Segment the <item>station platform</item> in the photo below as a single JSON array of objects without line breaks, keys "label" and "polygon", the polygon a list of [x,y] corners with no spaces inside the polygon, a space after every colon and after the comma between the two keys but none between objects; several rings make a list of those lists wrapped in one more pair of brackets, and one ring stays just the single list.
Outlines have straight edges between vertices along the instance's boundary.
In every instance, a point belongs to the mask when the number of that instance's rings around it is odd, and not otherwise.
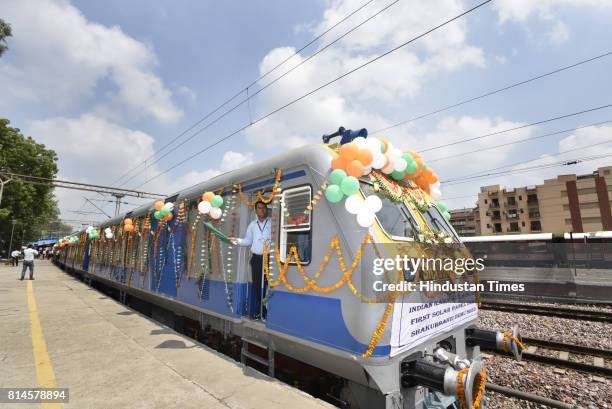
[{"label": "station platform", "polygon": [[[234,408],[333,408],[326,403],[236,362],[130,309],[66,274],[48,261],[35,261],[35,281],[19,281],[21,267],[0,266],[0,388],[21,388],[56,387],[69,388],[69,402],[64,404],[42,404],[42,408],[197,408],[201,409]],[[41,408],[41,404],[16,404],[0,403],[0,408]]]}]

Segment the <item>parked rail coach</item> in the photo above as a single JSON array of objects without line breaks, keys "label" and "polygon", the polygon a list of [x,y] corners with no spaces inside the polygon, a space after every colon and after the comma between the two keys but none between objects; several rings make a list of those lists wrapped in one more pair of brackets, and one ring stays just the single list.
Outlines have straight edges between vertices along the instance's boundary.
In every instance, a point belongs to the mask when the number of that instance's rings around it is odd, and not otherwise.
[{"label": "parked rail coach", "polygon": [[[342,143],[329,144],[334,135],[325,135],[324,143],[297,148],[273,158],[214,177],[168,197],[163,202],[148,204],[61,241],[56,261],[64,268],[200,323],[202,329],[217,334],[222,343],[239,342],[241,359],[266,367],[270,375],[292,369],[300,384],[311,373],[329,374],[338,381],[325,394],[339,406],[355,408],[484,408],[485,369],[480,357],[480,347],[501,348],[520,359],[519,332],[490,332],[476,329],[477,307],[473,293],[460,298],[455,294],[428,294],[405,291],[374,292],[374,281],[381,280],[386,284],[428,279],[427,272],[388,271],[380,276],[371,273],[374,258],[441,256],[453,259],[469,257],[469,253],[448,222],[444,204],[436,200],[440,194],[437,178],[416,152],[400,150],[384,139],[368,138],[365,129],[356,132],[341,129]],[[253,311],[257,303],[250,296],[251,279],[248,248],[235,246],[229,237],[243,237],[258,201],[268,205],[271,224],[271,241],[265,245],[263,279],[261,311]],[[471,274],[453,278],[458,281],[474,280]]]}]

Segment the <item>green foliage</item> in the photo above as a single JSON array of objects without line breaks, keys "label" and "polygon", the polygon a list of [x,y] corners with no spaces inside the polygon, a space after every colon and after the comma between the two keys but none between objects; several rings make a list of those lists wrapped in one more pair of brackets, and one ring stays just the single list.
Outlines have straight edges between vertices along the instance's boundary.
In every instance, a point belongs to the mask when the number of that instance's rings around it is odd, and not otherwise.
[{"label": "green foliage", "polygon": [[0,57],[8,48],[6,38],[7,37],[12,36],[12,29],[10,25],[0,18]]},{"label": "green foliage", "polygon": [[[61,224],[58,219],[59,211],[53,195],[53,190],[50,186],[30,184],[23,182],[17,177],[4,186],[4,191],[0,208],[0,250],[6,250],[10,237],[12,225],[11,220],[17,220],[13,242],[20,243],[22,234],[25,242],[37,238],[42,234],[47,234],[55,230],[70,230],[67,226]],[[57,164],[57,156],[55,152],[36,142],[30,137],[23,136],[19,129],[10,127],[7,119],[0,118],[0,171],[10,172],[18,174],[37,176],[45,178],[54,178],[58,171]],[[0,174],[3,180],[7,179],[6,175]]]}]

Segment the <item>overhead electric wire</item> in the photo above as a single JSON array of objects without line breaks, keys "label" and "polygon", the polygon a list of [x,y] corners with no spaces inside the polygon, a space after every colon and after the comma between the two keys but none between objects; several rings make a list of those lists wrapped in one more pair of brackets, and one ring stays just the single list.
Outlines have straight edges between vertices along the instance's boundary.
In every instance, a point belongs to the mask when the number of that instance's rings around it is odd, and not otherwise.
[{"label": "overhead electric wire", "polygon": [[327,82],[320,86],[297,98],[274,110],[252,122],[229,134],[219,139],[213,143],[198,151],[167,169],[157,174],[138,186],[138,188],[148,183],[152,180],[172,170],[222,142],[232,137],[242,131],[300,101],[347,76],[369,65],[431,33],[491,2],[493,0],[486,0],[473,7],[449,19],[397,46],[383,53],[348,71],[336,78]]},{"label": "overhead electric wire", "polygon": [[[158,162],[197,136],[202,132],[208,129],[222,119],[280,80],[291,73],[296,69],[309,61],[326,50],[333,45],[354,31],[370,21],[400,1],[401,0],[394,0],[383,8],[367,18],[315,52],[315,53],[303,60],[253,93],[249,95],[244,99],[203,127],[162,155],[148,165],[152,165]],[[145,171],[144,168],[124,181],[120,186],[124,185]]]},{"label": "overhead electric wire", "polygon": [[423,149],[419,149],[419,153],[443,148],[473,141],[505,133],[522,129],[571,117],[607,108],[612,107],[612,104],[608,104],[602,106],[586,109],[581,111],[555,117],[507,129],[486,134],[480,136],[457,140],[452,142]]},{"label": "overhead electric wire", "polygon": [[392,129],[426,117],[452,109],[469,103],[519,86],[524,85],[555,74],[571,69],[596,60],[612,55],[612,51],[607,52],[585,60],[580,61],[576,63],[562,67],[546,73],[520,81],[486,93],[470,98],[418,116],[402,121],[390,126],[376,130],[369,134],[372,135]]},{"label": "overhead electric wire", "polygon": [[497,145],[482,148],[474,150],[451,155],[444,157],[432,159],[427,161],[428,164],[436,162],[443,160],[451,159],[472,154],[507,146],[513,145],[547,137],[564,133],[577,131],[578,130],[610,123],[612,123],[612,120],[604,121],[569,129],[566,129],[545,134],[521,139]]},{"label": "overhead electric wire", "polygon": [[196,127],[200,124],[239,96],[251,87],[289,61],[305,49],[316,42],[328,33],[357,13],[376,0],[369,0],[338,21],[329,28],[314,38],[291,55],[263,74],[262,74],[248,85],[242,88],[231,97],[227,99],[221,104],[201,118],[187,129],[172,139],[146,159],[135,167],[130,169],[111,184],[111,186],[117,183],[127,175],[144,164],[146,166],[148,161],[154,157],[159,153]]}]

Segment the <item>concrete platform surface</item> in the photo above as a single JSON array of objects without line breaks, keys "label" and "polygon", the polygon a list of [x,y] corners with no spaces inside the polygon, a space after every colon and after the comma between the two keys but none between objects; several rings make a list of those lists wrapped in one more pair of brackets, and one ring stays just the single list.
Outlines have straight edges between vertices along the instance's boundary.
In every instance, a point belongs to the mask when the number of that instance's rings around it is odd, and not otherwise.
[{"label": "concrete platform surface", "polygon": [[[36,261],[35,281],[18,281],[20,268],[0,266],[0,388],[53,386],[69,388],[70,400],[64,408],[197,408],[201,409],[234,408],[332,408],[328,404],[248,368],[244,369],[236,362],[131,310],[67,275],[47,261]],[[40,408],[41,404],[0,404],[0,408]],[[57,408],[63,405],[42,404],[43,408]]]}]

